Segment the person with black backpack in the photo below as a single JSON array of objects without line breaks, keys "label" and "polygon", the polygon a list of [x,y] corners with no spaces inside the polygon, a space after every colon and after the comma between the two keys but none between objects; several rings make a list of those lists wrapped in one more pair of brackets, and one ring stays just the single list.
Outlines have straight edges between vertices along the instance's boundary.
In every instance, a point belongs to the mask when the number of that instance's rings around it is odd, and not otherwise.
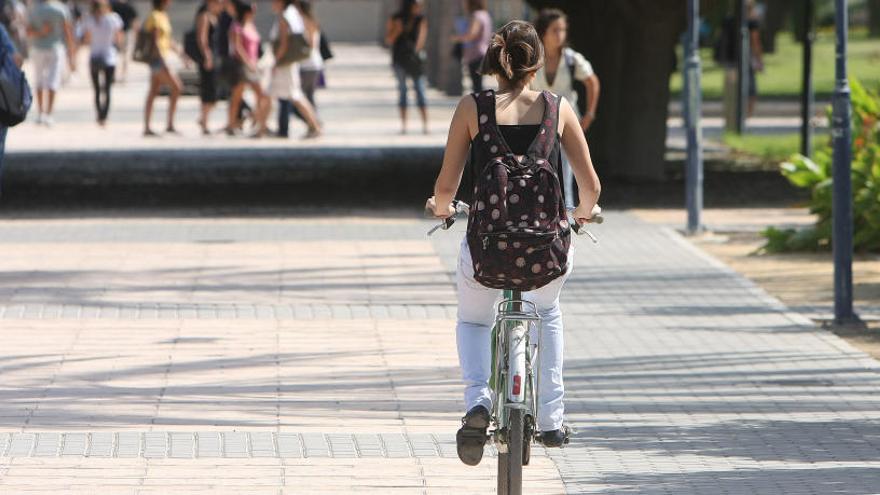
[{"label": "person with black backpack", "polygon": [[[538,33],[545,47],[545,66],[537,72],[532,88],[538,90],[548,90],[566,98],[579,115],[582,129],[586,132],[595,120],[600,93],[600,82],[589,61],[581,54],[568,46],[568,21],[565,13],[557,9],[545,9],[540,12],[535,24]],[[572,206],[574,199],[574,183],[571,171],[563,155],[563,178],[566,188],[568,206]]]},{"label": "person with black backpack", "polygon": [[4,25],[0,22],[0,176],[2,176],[2,163],[5,152],[5,145],[8,128],[24,121],[33,101],[31,90],[24,73],[21,69],[22,58],[17,52],[12,39],[9,35]]},{"label": "person with black backpack", "polygon": [[579,204],[571,216],[581,225],[590,221],[601,189],[578,116],[568,101],[547,91],[536,91],[529,88],[544,59],[543,46],[533,25],[523,21],[512,21],[495,33],[480,72],[495,76],[499,88],[464,97],[459,103],[451,123],[442,168],[426,206],[438,218],[447,218],[455,214],[452,202],[465,172],[474,186],[464,191],[471,205],[466,238],[461,243],[457,274],[458,318],[456,330],[459,358],[465,384],[466,413],[457,437],[459,457],[468,465],[481,456],[493,399],[489,382],[491,368],[490,329],[494,321],[495,305],[502,289],[520,290],[536,306],[542,320],[539,376],[538,425],[545,446],[560,447],[569,431],[563,424],[563,400],[562,363],[563,355],[562,314],[558,303],[561,290],[572,269],[571,229],[565,205],[561,171],[561,150],[567,153],[579,187]]}]

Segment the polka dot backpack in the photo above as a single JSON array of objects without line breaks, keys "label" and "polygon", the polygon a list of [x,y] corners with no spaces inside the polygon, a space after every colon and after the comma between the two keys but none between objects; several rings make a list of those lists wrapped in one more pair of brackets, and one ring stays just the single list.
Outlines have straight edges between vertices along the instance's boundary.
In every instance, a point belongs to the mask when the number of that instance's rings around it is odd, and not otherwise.
[{"label": "polka dot backpack", "polygon": [[565,208],[563,189],[550,155],[556,150],[558,121],[558,98],[545,90],[542,94],[545,104],[544,114],[540,128],[525,155],[514,155],[496,123],[495,92],[487,91],[475,95],[479,117],[479,132],[474,145],[484,147],[480,156],[490,157],[481,171],[476,173],[476,182],[468,225],[467,240],[472,258],[475,281],[489,288],[528,291],[541,288],[567,271],[571,232]]}]

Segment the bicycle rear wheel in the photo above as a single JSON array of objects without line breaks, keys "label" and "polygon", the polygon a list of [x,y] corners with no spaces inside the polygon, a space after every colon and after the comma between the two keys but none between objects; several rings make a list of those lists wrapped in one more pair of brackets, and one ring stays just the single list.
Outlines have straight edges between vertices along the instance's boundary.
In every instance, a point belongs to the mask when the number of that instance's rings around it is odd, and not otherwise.
[{"label": "bicycle rear wheel", "polygon": [[523,409],[513,408],[508,411],[507,452],[498,456],[498,495],[522,495],[522,474],[524,447],[524,421],[525,413]]}]

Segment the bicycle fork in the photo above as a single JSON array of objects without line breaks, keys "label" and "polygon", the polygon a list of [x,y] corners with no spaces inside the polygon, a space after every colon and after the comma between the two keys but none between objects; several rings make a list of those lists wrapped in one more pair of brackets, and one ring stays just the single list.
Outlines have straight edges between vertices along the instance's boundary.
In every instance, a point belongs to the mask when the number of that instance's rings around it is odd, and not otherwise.
[{"label": "bicycle fork", "polygon": [[[506,453],[508,444],[506,436],[509,425],[509,410],[514,409],[523,409],[531,424],[527,425],[526,442],[530,442],[537,419],[537,392],[539,388],[537,368],[540,343],[540,318],[533,303],[522,300],[519,293],[512,291],[505,291],[503,301],[499,304],[496,322],[493,332],[493,389],[495,397],[494,415],[497,427],[493,433],[494,442],[499,452]],[[532,337],[532,329],[538,337],[534,343]]]}]

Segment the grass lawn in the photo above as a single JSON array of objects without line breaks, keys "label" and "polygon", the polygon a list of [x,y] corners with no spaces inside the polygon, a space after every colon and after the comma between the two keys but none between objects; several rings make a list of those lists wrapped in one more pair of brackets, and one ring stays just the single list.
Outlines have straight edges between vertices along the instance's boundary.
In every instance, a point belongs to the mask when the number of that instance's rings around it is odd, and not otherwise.
[{"label": "grass lawn", "polygon": [[[725,144],[736,151],[757,157],[766,163],[780,163],[786,160],[792,155],[800,152],[800,133],[793,133],[769,135],[763,135],[749,134],[737,135],[733,133],[726,133],[723,138]],[[813,140],[813,150],[826,147],[828,143],[828,135],[823,133],[815,133]]]},{"label": "grass lawn", "polygon": [[[795,41],[790,33],[780,33],[777,39],[777,48],[776,53],[765,55],[765,71],[758,74],[758,88],[760,97],[795,98],[799,96],[801,85],[801,45]],[[859,79],[868,89],[880,89],[880,39],[867,39],[866,32],[852,32],[848,48],[849,74]],[[818,97],[825,98],[830,97],[834,84],[834,32],[819,32],[814,47],[813,73],[815,90]],[[709,48],[700,50],[703,63],[703,78],[702,82],[705,99],[720,99],[722,94],[723,77],[722,70],[712,59],[712,50]],[[671,89],[676,95],[681,91],[682,78],[679,70],[671,79]],[[682,55],[679,47],[679,59],[681,68]]]}]

